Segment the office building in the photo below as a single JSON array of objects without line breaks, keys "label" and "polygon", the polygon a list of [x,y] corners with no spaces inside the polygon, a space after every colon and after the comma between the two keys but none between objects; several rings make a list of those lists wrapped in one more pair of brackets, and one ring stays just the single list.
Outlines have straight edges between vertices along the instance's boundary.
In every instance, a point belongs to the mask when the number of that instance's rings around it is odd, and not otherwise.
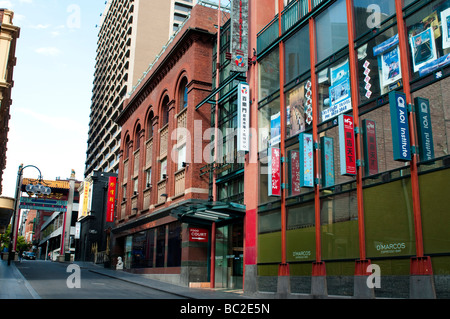
[{"label": "office building", "polygon": [[119,157],[120,129],[114,121],[123,109],[123,102],[133,90],[149,67],[159,55],[162,48],[189,14],[190,10],[196,1],[183,1],[123,0],[111,0],[106,2],[106,6],[99,25],[98,44],[93,86],[86,161],[85,166],[85,176],[89,176],[94,170],[118,173]]}]

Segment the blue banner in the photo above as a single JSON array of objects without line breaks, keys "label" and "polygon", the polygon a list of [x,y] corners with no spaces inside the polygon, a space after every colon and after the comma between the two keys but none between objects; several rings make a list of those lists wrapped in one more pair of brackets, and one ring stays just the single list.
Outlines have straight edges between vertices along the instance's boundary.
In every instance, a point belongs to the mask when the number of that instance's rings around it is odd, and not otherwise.
[{"label": "blue banner", "polygon": [[411,152],[409,130],[409,126],[406,97],[405,94],[400,92],[393,91],[389,93],[390,112],[391,118],[392,141],[393,145],[393,156],[394,160],[399,161],[411,161]]},{"label": "blue banner", "polygon": [[314,187],[314,171],[313,148],[313,138],[312,134],[304,133],[300,133],[298,139],[299,137],[299,143],[300,165],[300,187]]},{"label": "blue banner", "polygon": [[321,146],[322,168],[322,184],[324,188],[329,187],[335,185],[335,180],[334,157],[334,139],[331,137],[322,136],[321,139]]},{"label": "blue banner", "polygon": [[419,148],[420,160],[425,161],[434,159],[434,153],[433,134],[432,130],[430,109],[429,100],[419,97],[414,100],[416,108],[416,113],[417,131],[419,143]]}]

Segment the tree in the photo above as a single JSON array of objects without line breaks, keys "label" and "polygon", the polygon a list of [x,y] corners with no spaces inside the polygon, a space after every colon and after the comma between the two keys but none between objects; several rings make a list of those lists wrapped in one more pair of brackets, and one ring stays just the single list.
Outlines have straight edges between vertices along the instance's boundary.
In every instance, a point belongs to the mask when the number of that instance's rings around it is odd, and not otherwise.
[{"label": "tree", "polygon": [[[0,236],[0,250],[3,251],[5,247],[7,250],[9,247],[10,238],[11,230],[11,224],[10,224],[7,229],[5,233]],[[31,248],[31,244],[26,242],[25,238],[22,236],[18,236],[17,241],[16,250],[19,251],[27,251]]]}]

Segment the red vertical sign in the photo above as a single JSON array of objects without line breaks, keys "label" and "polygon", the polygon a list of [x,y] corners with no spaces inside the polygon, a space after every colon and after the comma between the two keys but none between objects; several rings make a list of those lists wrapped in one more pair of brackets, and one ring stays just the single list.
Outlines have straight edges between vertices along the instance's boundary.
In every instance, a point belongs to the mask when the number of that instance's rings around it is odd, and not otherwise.
[{"label": "red vertical sign", "polygon": [[269,167],[269,196],[281,196],[281,165],[280,148],[270,148]]},{"label": "red vertical sign", "polygon": [[114,220],[115,203],[116,195],[116,186],[117,178],[115,177],[109,177],[108,187],[107,202],[106,222],[113,222]]},{"label": "red vertical sign", "polygon": [[356,175],[356,158],[355,143],[354,122],[353,117],[348,115],[340,115],[339,118],[339,127],[340,149],[341,175]]},{"label": "red vertical sign", "polygon": [[295,151],[293,150],[289,152],[290,156],[289,166],[290,176],[289,174],[290,186],[289,188],[291,191],[290,195],[299,195],[300,193],[300,156],[299,151]]},{"label": "red vertical sign", "polygon": [[365,167],[367,176],[368,175],[378,174],[378,167],[377,148],[376,129],[376,125],[374,121],[366,119],[367,120],[363,120],[363,126],[365,133],[365,143],[366,141],[365,150],[365,159],[366,163]]}]

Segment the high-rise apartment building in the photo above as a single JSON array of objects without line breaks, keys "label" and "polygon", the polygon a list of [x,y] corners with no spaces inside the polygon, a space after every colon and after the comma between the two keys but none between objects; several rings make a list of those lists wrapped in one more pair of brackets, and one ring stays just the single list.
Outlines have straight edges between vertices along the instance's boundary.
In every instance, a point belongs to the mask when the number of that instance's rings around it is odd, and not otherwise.
[{"label": "high-rise apartment building", "polygon": [[85,166],[85,176],[90,175],[95,169],[107,172],[118,172],[120,135],[120,127],[113,121],[122,110],[123,101],[129,94],[161,51],[163,47],[189,14],[191,9],[195,4],[197,0],[167,1],[141,0],[108,0],[99,25],[97,56],[95,68],[90,119],[88,137],[87,156]]}]

